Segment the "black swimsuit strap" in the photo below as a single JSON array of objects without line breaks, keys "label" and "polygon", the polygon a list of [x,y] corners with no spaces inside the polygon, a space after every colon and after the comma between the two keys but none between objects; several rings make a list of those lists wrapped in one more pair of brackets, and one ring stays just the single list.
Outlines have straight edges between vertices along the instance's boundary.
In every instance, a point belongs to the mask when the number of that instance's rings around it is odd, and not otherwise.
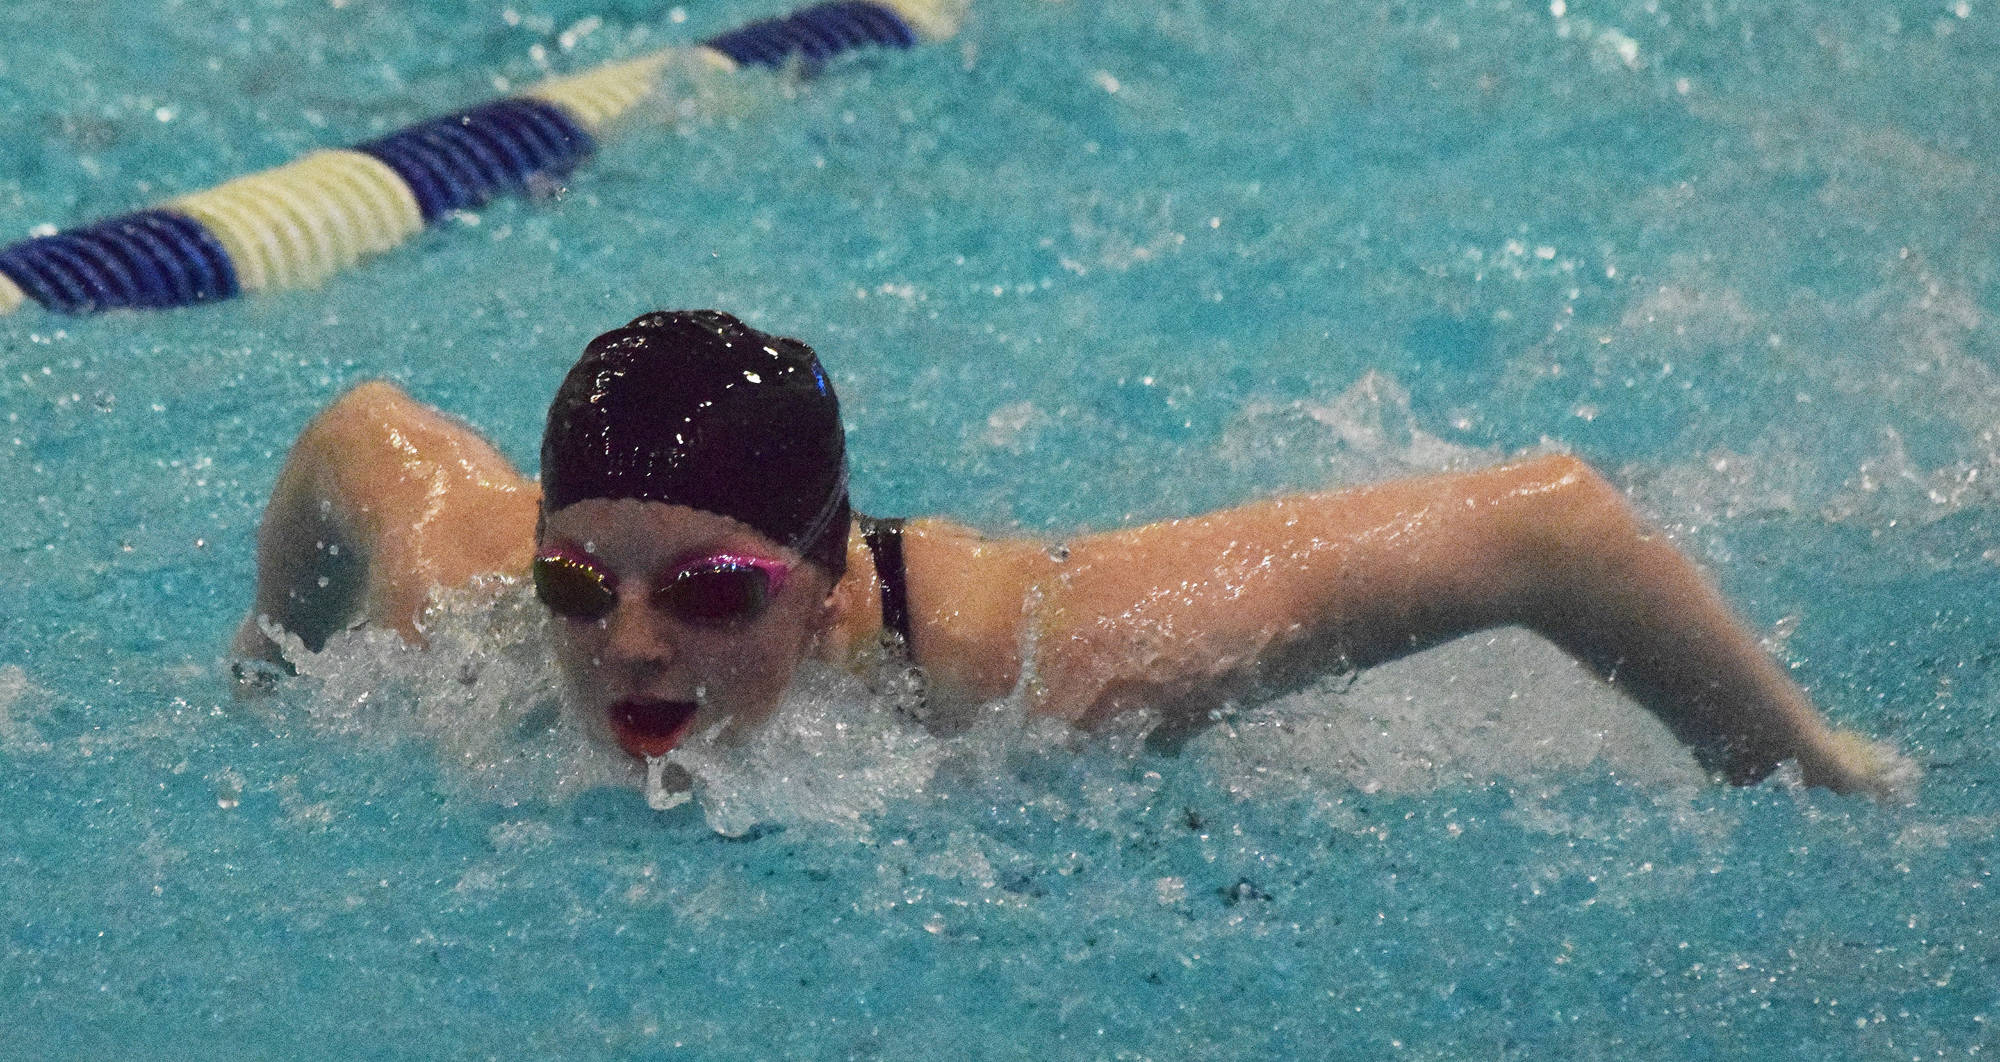
[{"label": "black swimsuit strap", "polygon": [[913,654],[908,597],[907,574],[903,551],[902,536],[905,521],[900,518],[876,518],[855,514],[873,560],[881,588],[881,607],[883,628],[895,636],[906,656]]}]

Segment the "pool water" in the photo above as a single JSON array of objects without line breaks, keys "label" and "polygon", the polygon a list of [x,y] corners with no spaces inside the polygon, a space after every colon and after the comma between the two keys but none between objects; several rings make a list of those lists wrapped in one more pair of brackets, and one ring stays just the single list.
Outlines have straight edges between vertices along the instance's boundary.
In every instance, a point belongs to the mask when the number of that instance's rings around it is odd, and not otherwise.
[{"label": "pool water", "polygon": [[[953,41],[839,62],[820,76],[744,74],[689,83],[639,116],[552,201],[494,203],[320,288],[159,314],[58,318],[31,306],[0,322],[0,1021],[8,1057],[1265,1058],[1960,1058],[2000,1048],[2000,939],[1995,914],[2000,536],[1998,9],[1989,0],[1358,3],[1017,1],[978,5]],[[875,513],[941,513],[996,532],[1064,536],[1310,488],[1564,449],[1595,461],[1714,576],[1833,718],[1903,748],[1924,770],[1911,804],[1885,806],[1788,784],[1712,788],[1657,726],[1532,638],[1504,631],[1233,711],[1177,756],[1147,750],[1141,724],[1090,740],[1025,722],[1007,702],[952,739],[906,729],[841,677],[810,675],[771,734],[740,751],[688,750],[697,799],[655,812],[629,768],[580,743],[557,711],[533,606],[518,587],[445,602],[428,654],[366,630],[343,636],[263,698],[235,698],[223,650],[253,584],[255,524],[286,445],[311,414],[353,382],[383,376],[470,422],[531,469],[547,394],[586,338],[651,306],[718,306],[819,348],[846,403],[857,506]],[[0,241],[144,205],[566,72],[779,13],[744,0],[660,10],[633,0],[194,0],[0,8]]]}]

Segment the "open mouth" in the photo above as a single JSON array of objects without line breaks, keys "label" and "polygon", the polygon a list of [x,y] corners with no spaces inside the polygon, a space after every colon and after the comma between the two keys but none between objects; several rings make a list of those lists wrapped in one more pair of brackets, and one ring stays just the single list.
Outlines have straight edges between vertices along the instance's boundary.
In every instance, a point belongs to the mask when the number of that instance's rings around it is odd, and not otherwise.
[{"label": "open mouth", "polygon": [[608,716],[613,735],[621,747],[635,757],[661,757],[679,744],[690,728],[698,707],[694,701],[655,701],[623,700],[609,708]]}]

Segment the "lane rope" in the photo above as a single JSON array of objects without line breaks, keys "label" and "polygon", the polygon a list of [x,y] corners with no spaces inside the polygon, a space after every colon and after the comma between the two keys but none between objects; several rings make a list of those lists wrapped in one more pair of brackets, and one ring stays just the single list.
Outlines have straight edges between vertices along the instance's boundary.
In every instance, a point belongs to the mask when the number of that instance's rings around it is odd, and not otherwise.
[{"label": "lane rope", "polygon": [[673,61],[692,53],[698,63],[726,72],[743,67],[778,68],[796,60],[818,66],[844,52],[871,46],[904,49],[955,34],[965,0],[830,0],[725,32],[691,48],[676,47],[540,82],[519,93],[422,121],[349,148],[318,150],[294,161],[143,209],[0,248],[0,316],[31,302],[67,314],[174,307],[231,298],[241,293],[317,285],[339,271],[397,246],[454,211],[475,208],[501,195],[553,193],[598,148],[600,135],[654,91]]}]

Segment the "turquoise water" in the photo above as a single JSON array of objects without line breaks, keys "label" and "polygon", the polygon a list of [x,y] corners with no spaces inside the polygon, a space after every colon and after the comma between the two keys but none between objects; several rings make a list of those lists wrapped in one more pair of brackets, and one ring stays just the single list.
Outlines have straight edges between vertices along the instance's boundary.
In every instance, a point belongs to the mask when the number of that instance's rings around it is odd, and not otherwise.
[{"label": "turquoise water", "polygon": [[[818,80],[743,75],[651,111],[550,202],[494,204],[322,288],[168,314],[0,319],[0,1024],[12,1058],[102,1057],[1195,1058],[1955,1058],[1994,1050],[2000,956],[1992,878],[2000,769],[1993,750],[2000,455],[1995,89],[2000,9],[1965,3],[1031,3],[983,4],[954,42],[842,63]],[[847,402],[858,505],[1051,535],[1165,517],[1279,492],[1564,448],[1596,461],[1710,570],[1832,717],[1904,748],[1926,771],[1910,807],[1790,788],[1711,789],[1656,727],[1524,636],[1483,637],[1242,710],[1177,757],[1148,753],[1134,733],[1089,740],[1021,725],[1006,704],[961,740],[907,732],[838,680],[815,676],[762,746],[698,759],[698,800],[656,813],[617,764],[579,747],[556,713],[527,603],[456,604],[428,655],[352,635],[261,701],[232,698],[222,651],[252,584],[254,526],[284,447],[311,414],[352,382],[384,376],[478,426],[531,468],[545,399],[584,338],[649,306],[720,306],[819,347]],[[144,204],[582,66],[717,32],[775,9],[738,1],[663,12],[639,3],[121,2],[0,11],[0,239]]]}]

